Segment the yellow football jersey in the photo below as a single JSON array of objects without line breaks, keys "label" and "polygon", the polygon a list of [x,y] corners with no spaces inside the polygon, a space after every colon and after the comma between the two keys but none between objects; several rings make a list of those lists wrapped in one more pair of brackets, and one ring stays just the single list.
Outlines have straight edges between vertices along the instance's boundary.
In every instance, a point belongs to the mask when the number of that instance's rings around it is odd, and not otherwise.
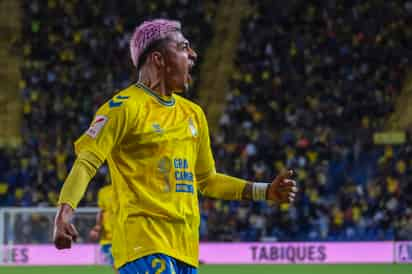
[{"label": "yellow football jersey", "polygon": [[112,189],[111,185],[106,185],[99,190],[98,195],[98,206],[102,211],[102,229],[100,237],[100,242],[99,240],[100,245],[110,244],[112,241],[112,223],[113,219],[112,208]]},{"label": "yellow football jersey", "polygon": [[113,185],[113,210],[114,214],[112,248],[116,268],[143,256],[155,253],[163,253],[194,266],[198,266],[198,247],[199,237],[198,233],[200,220],[197,193],[198,187],[196,177],[204,178],[216,171],[211,149],[207,121],[202,109],[194,103],[176,94],[169,97],[160,97],[144,85],[136,84],[121,91],[99,109],[90,127],[75,143],[76,154],[82,151],[89,151],[102,160],[107,160]]}]

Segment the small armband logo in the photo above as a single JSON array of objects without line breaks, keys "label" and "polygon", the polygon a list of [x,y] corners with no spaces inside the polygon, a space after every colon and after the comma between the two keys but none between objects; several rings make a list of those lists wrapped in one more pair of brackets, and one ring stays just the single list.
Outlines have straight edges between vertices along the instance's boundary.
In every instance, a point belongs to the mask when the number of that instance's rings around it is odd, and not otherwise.
[{"label": "small armband logo", "polygon": [[87,135],[93,138],[96,138],[99,133],[104,126],[108,120],[109,119],[105,116],[101,115],[97,115],[88,130],[86,131],[86,135]]},{"label": "small armband logo", "polygon": [[122,105],[124,100],[126,100],[130,97],[129,96],[125,96],[117,95],[116,97],[112,98],[109,102],[109,107],[112,108],[118,107]]}]

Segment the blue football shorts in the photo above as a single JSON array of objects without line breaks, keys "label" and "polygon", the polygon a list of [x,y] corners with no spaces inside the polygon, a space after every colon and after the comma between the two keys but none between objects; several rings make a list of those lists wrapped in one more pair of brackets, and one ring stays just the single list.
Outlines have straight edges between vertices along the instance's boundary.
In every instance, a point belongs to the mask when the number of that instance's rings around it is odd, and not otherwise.
[{"label": "blue football shorts", "polygon": [[119,268],[119,274],[197,274],[197,268],[177,260],[172,257],[162,254],[153,254],[148,256],[143,257],[136,260],[128,263]]},{"label": "blue football shorts", "polygon": [[112,245],[110,244],[106,244],[101,246],[101,253],[103,254],[104,262],[108,264],[113,265],[114,262],[112,254]]}]

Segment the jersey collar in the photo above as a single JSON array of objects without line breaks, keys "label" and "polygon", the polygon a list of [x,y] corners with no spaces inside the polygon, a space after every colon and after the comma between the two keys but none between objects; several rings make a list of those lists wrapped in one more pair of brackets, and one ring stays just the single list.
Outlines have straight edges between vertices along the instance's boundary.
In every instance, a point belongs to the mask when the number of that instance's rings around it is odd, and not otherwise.
[{"label": "jersey collar", "polygon": [[175,99],[172,95],[168,100],[163,98],[156,93],[151,89],[143,84],[137,81],[136,86],[142,89],[148,94],[155,98],[160,104],[167,106],[173,106],[175,103]]}]

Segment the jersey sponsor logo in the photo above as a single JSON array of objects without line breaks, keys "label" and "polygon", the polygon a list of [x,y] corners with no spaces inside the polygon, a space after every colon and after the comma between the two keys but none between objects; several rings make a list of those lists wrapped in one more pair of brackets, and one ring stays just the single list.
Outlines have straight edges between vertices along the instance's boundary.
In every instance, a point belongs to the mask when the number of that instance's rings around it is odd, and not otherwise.
[{"label": "jersey sponsor logo", "polygon": [[118,107],[122,105],[124,100],[128,99],[129,97],[130,96],[125,96],[117,95],[116,97],[112,98],[109,102],[109,107],[112,108]]},{"label": "jersey sponsor logo", "polygon": [[187,170],[189,168],[188,161],[187,159],[181,158],[177,158],[175,159],[174,160],[175,176],[175,180],[178,181],[188,181],[193,182],[193,173]]},{"label": "jersey sponsor logo", "polygon": [[99,133],[107,122],[108,120],[109,119],[105,116],[101,115],[97,115],[89,128],[86,132],[86,136],[87,135],[93,138],[96,138]]},{"label": "jersey sponsor logo", "polygon": [[192,192],[194,192],[193,185],[189,184],[176,184],[176,192],[194,193]]},{"label": "jersey sponsor logo", "polygon": [[175,158],[173,162],[174,163],[174,167],[177,169],[187,169],[189,167],[188,160],[184,158]]},{"label": "jersey sponsor logo", "polygon": [[175,180],[178,181],[188,181],[193,182],[193,173],[188,171],[175,171]]},{"label": "jersey sponsor logo", "polygon": [[192,172],[188,170],[189,168],[189,162],[187,159],[183,158],[174,158],[173,162],[175,181],[180,183],[176,183],[176,192],[193,193],[194,193],[193,180],[194,182],[194,176]]}]

